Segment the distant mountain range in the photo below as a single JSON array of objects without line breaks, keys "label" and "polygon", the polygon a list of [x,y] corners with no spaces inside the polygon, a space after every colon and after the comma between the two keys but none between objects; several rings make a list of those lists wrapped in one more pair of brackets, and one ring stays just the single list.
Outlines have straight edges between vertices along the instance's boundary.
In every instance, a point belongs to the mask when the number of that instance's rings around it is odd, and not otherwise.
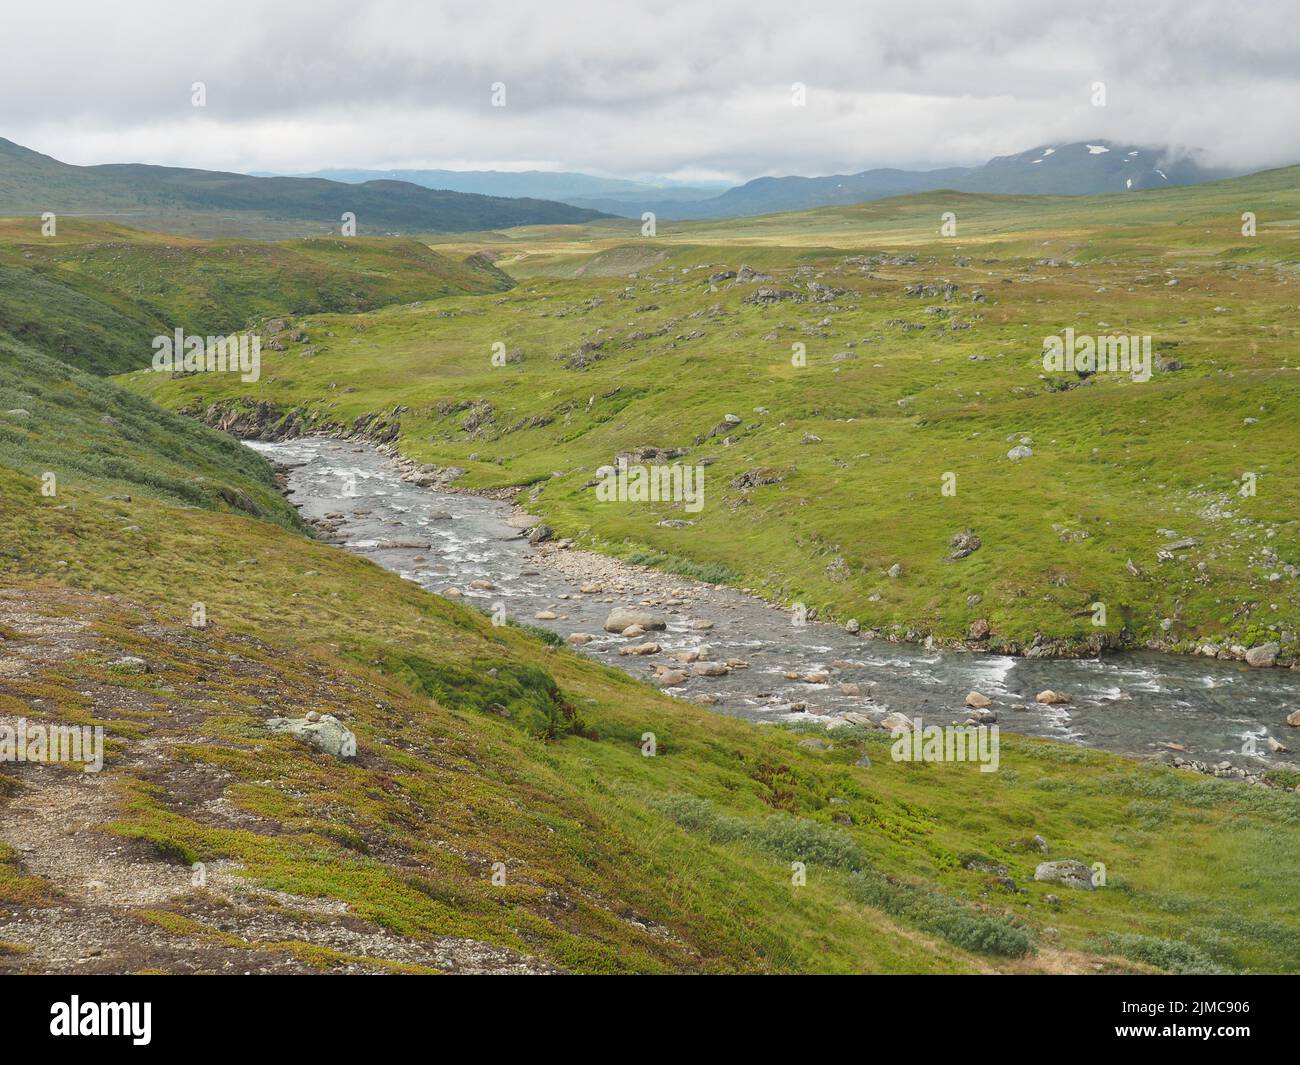
[{"label": "distant mountain range", "polygon": [[738,217],[856,203],[898,195],[944,189],[980,193],[1070,195],[1133,191],[1171,185],[1190,185],[1231,177],[1243,172],[1202,166],[1190,155],[1162,149],[1097,141],[1043,146],[1013,155],[995,158],[980,166],[923,171],[875,169],[855,174],[812,178],[798,177],[760,178],[731,189],[716,197],[684,204],[662,201],[643,208],[666,218]]},{"label": "distant mountain range", "polygon": [[516,196],[540,196],[631,218],[650,210],[666,220],[738,217],[856,203],[911,193],[945,189],[989,193],[1079,195],[1140,190],[1168,185],[1191,185],[1233,176],[1246,171],[1204,167],[1190,153],[1097,140],[1040,147],[1014,155],[999,157],[981,165],[923,171],[886,168],[822,177],[763,177],[723,191],[696,186],[659,186],[574,173],[423,170],[372,171],[362,170],[320,171],[316,176],[347,182],[394,178],[433,188]]},{"label": "distant mountain range", "polygon": [[359,183],[377,180],[399,180],[428,188],[505,197],[537,197],[614,214],[639,216],[646,201],[680,203],[711,199],[728,190],[725,182],[708,185],[658,184],[578,173],[530,170],[519,172],[476,170],[471,171],[402,169],[396,170],[328,169],[290,176],[305,178],[320,178],[348,183]]},{"label": "distant mountain range", "polygon": [[433,189],[400,180],[379,180],[353,184],[316,178],[267,177],[139,164],[69,165],[0,137],[0,217],[50,212],[112,220],[139,228],[206,236],[281,236],[338,233],[344,212],[354,213],[359,234],[407,234],[495,229],[521,225],[579,223],[603,217],[600,211],[542,199],[509,198]]}]

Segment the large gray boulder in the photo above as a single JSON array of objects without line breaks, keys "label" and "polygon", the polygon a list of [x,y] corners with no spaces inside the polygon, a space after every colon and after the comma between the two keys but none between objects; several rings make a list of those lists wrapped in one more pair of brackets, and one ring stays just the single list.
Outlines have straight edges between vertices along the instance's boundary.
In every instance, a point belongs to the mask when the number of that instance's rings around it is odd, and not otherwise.
[{"label": "large gray boulder", "polygon": [[1280,652],[1280,645],[1276,642],[1270,642],[1251,648],[1245,653],[1245,659],[1248,665],[1259,668],[1266,668],[1275,666]]},{"label": "large gray boulder", "polygon": [[667,627],[665,619],[649,611],[624,608],[616,608],[608,616],[603,626],[605,631],[615,633],[620,633],[632,626],[639,626],[643,631],[663,630]]},{"label": "large gray boulder", "polygon": [[331,715],[323,715],[315,720],[304,718],[272,718],[267,723],[268,730],[275,734],[289,734],[314,746],[325,753],[337,758],[353,758],[356,753],[356,736]]},{"label": "large gray boulder", "polygon": [[1092,873],[1088,866],[1079,861],[1067,859],[1040,863],[1036,868],[1034,876],[1035,881],[1060,883],[1066,886],[1086,890],[1093,890]]}]

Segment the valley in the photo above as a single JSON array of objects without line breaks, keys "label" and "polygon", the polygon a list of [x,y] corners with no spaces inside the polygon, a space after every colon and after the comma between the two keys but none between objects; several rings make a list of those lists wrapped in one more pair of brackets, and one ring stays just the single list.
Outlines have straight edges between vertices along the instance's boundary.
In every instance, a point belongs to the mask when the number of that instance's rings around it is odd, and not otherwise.
[{"label": "valley", "polygon": [[[104,770],[10,760],[0,767],[0,971],[19,972],[1273,973],[1300,967],[1295,890],[1300,798],[1293,749],[1300,551],[1295,468],[1296,170],[1123,199],[933,193],[785,216],[664,226],[653,239],[609,219],[429,237],[210,242],[76,220],[46,239],[32,216],[0,222],[0,724],[103,727]],[[1000,726],[997,772],[965,762],[896,760],[888,713]],[[263,338],[260,377],[148,370],[152,336],[250,330]],[[1153,337],[1153,377],[1044,373],[1043,339],[1065,331]],[[653,467],[685,462],[704,471],[703,506],[598,498],[593,484],[620,457]],[[664,629],[608,631],[616,609],[664,612]],[[1242,211],[1258,213],[1258,236],[1242,235]],[[1273,667],[1244,660],[1270,644]]]}]

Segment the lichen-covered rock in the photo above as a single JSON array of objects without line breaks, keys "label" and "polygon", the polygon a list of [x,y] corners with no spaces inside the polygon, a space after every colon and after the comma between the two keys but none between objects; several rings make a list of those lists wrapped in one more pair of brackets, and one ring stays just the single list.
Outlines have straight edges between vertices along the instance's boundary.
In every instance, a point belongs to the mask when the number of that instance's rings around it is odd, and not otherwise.
[{"label": "lichen-covered rock", "polygon": [[268,730],[275,734],[289,734],[314,746],[325,753],[337,758],[351,758],[356,756],[356,736],[333,716],[326,714],[314,720],[307,718],[272,718],[267,723]]}]

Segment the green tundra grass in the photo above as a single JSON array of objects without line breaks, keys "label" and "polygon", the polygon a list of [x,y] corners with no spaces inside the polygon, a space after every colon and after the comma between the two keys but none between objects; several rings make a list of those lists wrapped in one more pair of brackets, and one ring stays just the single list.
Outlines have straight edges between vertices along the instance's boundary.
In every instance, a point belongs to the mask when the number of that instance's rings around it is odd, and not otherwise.
[{"label": "green tundra grass", "polygon": [[[1118,197],[1046,198],[937,193],[796,215],[666,227],[652,240],[627,223],[515,231],[445,244],[456,256],[488,245],[520,282],[512,291],[351,315],[305,314],[294,321],[308,339],[268,358],[256,386],[222,375],[128,374],[123,383],[165,406],[212,418],[262,401],[273,405],[266,432],[290,412],[345,429],[369,413],[400,424],[399,449],[416,460],[465,468],[466,487],[523,486],[521,500],[583,546],[723,579],[890,636],[962,641],[977,619],[990,622],[989,646],[1020,651],[1037,639],[1058,650],[1134,645],[1189,651],[1208,641],[1247,646],[1275,638],[1289,657],[1297,648],[1300,486],[1293,474],[1297,455],[1300,172],[1294,168],[1211,185]],[[695,515],[674,504],[601,504],[590,482],[619,453],[647,446],[685,449],[678,462],[706,464],[706,506]],[[1150,380],[1044,371],[1043,339],[1071,327],[1077,334],[1149,336],[1158,369]],[[973,529],[983,546],[962,561],[949,561],[951,537]],[[709,281],[745,266],[768,279]],[[758,289],[782,289],[793,297],[753,303]],[[939,236],[944,211],[956,215],[956,236]],[[1025,440],[1033,456],[1013,462],[1007,452]],[[1256,215],[1256,235],[1242,235],[1246,211]],[[740,488],[751,470],[767,483]]]},{"label": "green tundra grass", "polygon": [[[426,592],[363,559],[207,497],[193,502],[172,487],[176,452],[137,439],[122,449],[136,469],[111,482],[87,462],[76,434],[37,416],[26,422],[23,461],[0,467],[0,568],[5,589],[22,589],[31,618],[0,633],[5,656],[22,655],[46,615],[87,619],[97,644],[30,676],[0,678],[0,714],[107,727],[116,814],[102,829],[153,848],[160,862],[231,862],[254,883],[301,898],[342,901],[356,918],[413,940],[458,935],[505,946],[570,971],[1292,971],[1300,964],[1300,922],[1293,888],[1300,841],[1300,795],[1218,781],[1057,744],[1005,737],[1000,772],[982,775],[974,766],[894,763],[884,734],[839,730],[829,751],[799,747],[799,732],[751,725],[664,697],[630,677]],[[209,892],[198,889],[120,919],[151,924],[220,952],[251,949],[229,926]],[[345,765],[264,729],[265,718],[312,708],[341,715],[359,736],[359,758]],[[211,480],[255,494],[265,482],[214,431],[179,428],[160,416]],[[1108,886],[1089,893],[1033,882],[1035,833],[1050,841],[1050,855],[1106,864]],[[0,865],[0,906],[19,914],[57,903],[55,894],[10,854]],[[83,409],[88,436],[102,411],[127,422],[140,401],[109,384]],[[291,953],[327,970],[350,958],[293,941],[253,947]],[[215,773],[228,813],[218,819],[195,791]],[[29,775],[0,771],[9,803],[39,784]],[[119,674],[111,664],[122,653],[147,659],[151,673]],[[20,971],[34,963],[19,939],[3,964]],[[61,471],[57,496],[42,495],[39,470]],[[207,629],[189,627],[193,603],[205,604]],[[50,374],[30,360],[28,394]],[[793,886],[791,862],[806,864],[807,885]],[[644,733],[656,734],[657,756],[642,756]],[[506,885],[492,883],[492,863],[506,863]],[[166,755],[134,758],[141,742]]]}]

